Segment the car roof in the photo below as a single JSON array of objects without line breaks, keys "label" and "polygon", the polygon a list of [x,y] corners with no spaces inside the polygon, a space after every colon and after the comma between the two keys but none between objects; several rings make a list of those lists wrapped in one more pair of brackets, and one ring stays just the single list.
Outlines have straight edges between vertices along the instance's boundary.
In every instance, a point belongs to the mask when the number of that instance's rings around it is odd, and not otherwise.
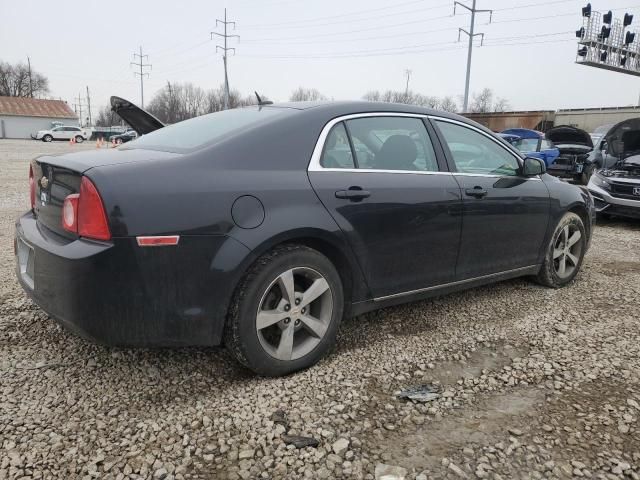
[{"label": "car roof", "polygon": [[530,129],[518,128],[507,129],[502,131],[501,134],[506,134],[515,135],[525,139],[538,139],[543,137],[544,135],[543,133],[535,130]]},{"label": "car roof", "polygon": [[330,112],[334,112],[341,115],[345,112],[361,113],[380,112],[414,113],[425,115],[435,115],[447,117],[455,117],[467,120],[460,116],[451,113],[414,105],[395,103],[360,101],[305,101],[303,102],[288,102],[276,103],[263,106],[263,108],[289,108],[299,110],[309,110],[313,109],[325,113]]}]

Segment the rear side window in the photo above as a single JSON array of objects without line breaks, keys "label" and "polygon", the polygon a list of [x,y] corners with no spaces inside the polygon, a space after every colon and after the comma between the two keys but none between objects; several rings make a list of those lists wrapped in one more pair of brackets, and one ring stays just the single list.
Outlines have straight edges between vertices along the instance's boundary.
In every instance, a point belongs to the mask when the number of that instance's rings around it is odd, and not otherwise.
[{"label": "rear side window", "polygon": [[401,117],[382,117],[364,117],[347,121],[347,126],[353,140],[358,167],[366,169],[383,170],[416,171],[438,171],[435,152],[424,123],[419,118]]},{"label": "rear side window", "polygon": [[214,143],[221,140],[225,137],[267,122],[275,117],[284,115],[291,110],[279,108],[270,108],[248,107],[222,111],[205,115],[187,120],[161,128],[128,143],[125,149],[134,148],[140,148],[178,152],[184,152],[197,149],[205,145]]},{"label": "rear side window", "polygon": [[443,135],[454,161],[457,171],[461,173],[468,173],[498,175],[517,175],[519,168],[519,164],[516,158],[496,142],[484,135],[472,129],[448,122],[436,121],[438,127]]},{"label": "rear side window", "polygon": [[346,130],[342,122],[333,127],[326,139],[323,154],[321,160],[321,165],[325,168],[355,168],[352,152]]}]

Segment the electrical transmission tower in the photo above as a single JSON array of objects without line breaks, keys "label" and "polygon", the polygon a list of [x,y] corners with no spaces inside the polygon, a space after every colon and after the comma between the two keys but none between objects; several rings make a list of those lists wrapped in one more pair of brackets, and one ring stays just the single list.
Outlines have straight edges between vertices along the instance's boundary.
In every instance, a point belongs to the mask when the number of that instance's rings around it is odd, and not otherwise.
[{"label": "electrical transmission tower", "polygon": [[234,31],[236,26],[235,22],[227,21],[227,12],[225,7],[224,14],[224,20],[216,19],[216,27],[221,23],[224,27],[224,33],[211,32],[211,38],[216,35],[224,39],[224,46],[216,45],[216,53],[219,49],[223,51],[224,75],[224,89],[225,87],[224,106],[225,110],[229,108],[229,92],[228,69],[228,59],[227,61],[228,52],[231,51],[235,54],[235,48],[226,46],[228,38],[240,38],[240,35],[229,35],[227,32],[227,26],[232,24]]},{"label": "electrical transmission tower", "polygon": [[138,62],[130,62],[131,66],[132,65],[138,66],[140,70],[139,72],[134,72],[134,75],[140,75],[141,100],[141,108],[144,108],[144,96],[143,79],[145,75],[149,78],[149,73],[144,71],[144,68],[148,67],[151,69],[153,65],[143,63],[143,59],[146,58],[148,59],[148,55],[143,55],[142,47],[139,48],[140,54],[134,53],[134,61],[138,56],[139,60]]},{"label": "electrical transmission tower", "polygon": [[82,108],[87,105],[83,103],[82,102],[82,98],[80,93],[79,92],[77,99],[77,103],[74,103],[74,111],[78,114],[79,118],[79,125],[82,126],[83,119],[82,116]]},{"label": "electrical transmission tower", "polygon": [[462,28],[459,28],[458,41],[460,40],[460,34],[465,33],[468,37],[468,49],[466,73],[465,90],[464,97],[463,112],[468,112],[469,89],[472,57],[473,43],[475,36],[481,36],[481,46],[484,38],[484,33],[475,33],[475,17],[476,13],[490,13],[489,23],[491,23],[493,10],[484,10],[476,8],[476,0],[472,0],[472,6],[470,7],[458,1],[454,1],[454,16],[456,12],[456,6],[460,6],[466,9],[471,13],[470,30],[468,31]]}]

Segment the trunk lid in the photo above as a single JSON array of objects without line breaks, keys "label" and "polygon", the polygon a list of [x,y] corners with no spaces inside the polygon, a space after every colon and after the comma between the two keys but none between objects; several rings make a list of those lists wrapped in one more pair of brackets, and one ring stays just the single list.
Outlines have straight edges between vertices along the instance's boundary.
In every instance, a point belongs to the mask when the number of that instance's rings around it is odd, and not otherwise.
[{"label": "trunk lid", "polygon": [[121,117],[126,122],[140,135],[143,135],[164,127],[164,124],[154,116],[125,99],[115,96],[110,97],[111,110]]}]

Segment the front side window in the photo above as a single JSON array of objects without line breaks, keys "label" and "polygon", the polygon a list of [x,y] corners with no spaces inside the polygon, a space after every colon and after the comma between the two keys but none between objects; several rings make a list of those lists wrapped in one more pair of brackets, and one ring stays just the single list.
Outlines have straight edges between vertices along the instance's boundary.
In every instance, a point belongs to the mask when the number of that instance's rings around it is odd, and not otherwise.
[{"label": "front side window", "polygon": [[538,139],[525,138],[521,138],[514,142],[513,144],[516,148],[522,152],[533,152],[537,151],[538,145]]},{"label": "front side window", "polygon": [[541,150],[546,150],[553,149],[555,148],[554,144],[550,141],[545,139],[543,139],[541,145]]},{"label": "front side window", "polygon": [[382,116],[378,117],[366,117],[349,120],[346,123],[353,142],[358,168],[363,169],[412,171],[437,171],[438,167],[434,149],[425,126],[421,119],[407,117]]},{"label": "front side window", "polygon": [[333,127],[326,139],[323,154],[321,160],[321,165],[325,168],[355,168],[352,152],[346,130],[342,122]]},{"label": "front side window", "polygon": [[469,128],[443,121],[436,121],[449,149],[458,172],[467,173],[498,175],[517,175],[519,168],[519,163],[514,155],[510,153],[496,142],[484,135]]}]

